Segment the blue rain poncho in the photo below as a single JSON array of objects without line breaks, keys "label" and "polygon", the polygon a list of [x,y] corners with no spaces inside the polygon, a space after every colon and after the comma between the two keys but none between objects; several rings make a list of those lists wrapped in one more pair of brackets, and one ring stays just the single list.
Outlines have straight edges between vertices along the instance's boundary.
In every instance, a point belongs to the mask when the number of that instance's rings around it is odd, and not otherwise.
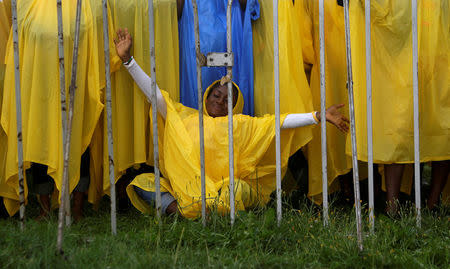
[{"label": "blue rain poncho", "polygon": [[[259,18],[259,2],[256,0],[248,0],[245,12],[241,7],[239,1],[233,1],[232,10],[232,48],[234,55],[233,80],[239,85],[244,97],[244,107],[243,114],[254,115],[253,94],[253,51],[252,28],[251,21]],[[185,0],[183,11],[179,23],[180,73],[180,98],[183,105],[193,108],[197,108],[198,104],[195,47],[194,25],[193,16],[193,8],[190,0]],[[226,43],[226,20],[227,0],[197,0],[198,6],[201,52],[206,55],[211,52],[226,52],[227,48]],[[206,87],[216,80],[226,75],[226,67],[202,67],[202,79],[203,93]]]}]

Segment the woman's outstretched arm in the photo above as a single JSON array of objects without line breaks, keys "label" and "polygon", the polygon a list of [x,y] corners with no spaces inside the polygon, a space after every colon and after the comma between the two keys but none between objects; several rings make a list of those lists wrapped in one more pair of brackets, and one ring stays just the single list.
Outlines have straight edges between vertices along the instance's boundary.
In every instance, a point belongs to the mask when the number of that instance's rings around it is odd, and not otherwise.
[{"label": "woman's outstretched arm", "polygon": [[[135,82],[147,98],[150,103],[151,101],[151,84],[152,80],[142,69],[133,58],[130,53],[130,51],[132,44],[132,38],[127,29],[118,29],[117,36],[114,40],[116,50],[118,55],[122,60],[124,64],[130,74],[133,78]],[[164,119],[166,118],[167,110],[167,106],[165,101],[158,86],[156,84],[157,110]]]},{"label": "woman's outstretched arm", "polygon": [[[283,123],[281,129],[297,128],[310,125],[317,124],[321,121],[321,117],[320,112],[311,112],[313,113],[288,114]],[[339,110],[345,105],[340,104],[338,105],[333,105],[326,109],[326,120],[337,127],[341,131],[345,133],[348,132],[349,126],[348,128],[349,121],[346,117],[341,114]]]}]

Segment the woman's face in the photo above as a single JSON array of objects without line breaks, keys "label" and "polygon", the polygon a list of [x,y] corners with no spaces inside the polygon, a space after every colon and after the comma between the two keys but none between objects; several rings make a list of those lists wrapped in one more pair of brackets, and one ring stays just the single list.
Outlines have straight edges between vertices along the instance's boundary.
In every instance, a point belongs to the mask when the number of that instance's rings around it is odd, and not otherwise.
[{"label": "woman's face", "polygon": [[[208,113],[211,117],[223,117],[228,115],[228,90],[227,85],[223,85],[215,88],[212,91],[209,95],[206,100],[206,109]],[[234,96],[233,101],[233,108],[236,102],[236,96]]]}]

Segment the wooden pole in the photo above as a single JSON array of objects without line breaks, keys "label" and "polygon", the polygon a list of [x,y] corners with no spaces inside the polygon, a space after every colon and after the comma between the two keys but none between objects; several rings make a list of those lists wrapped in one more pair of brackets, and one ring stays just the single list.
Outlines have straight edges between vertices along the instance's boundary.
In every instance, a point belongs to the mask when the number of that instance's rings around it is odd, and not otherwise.
[{"label": "wooden pole", "polygon": [[355,203],[357,230],[358,246],[360,251],[364,250],[363,249],[361,218],[360,188],[359,187],[359,176],[357,155],[356,132],[355,123],[354,100],[353,89],[352,66],[351,48],[350,39],[349,7],[348,0],[344,0],[345,31],[346,48],[347,70],[349,103],[350,113],[350,126],[351,132],[352,154],[353,176]]},{"label": "wooden pole", "polygon": [[[59,64],[60,86],[61,110],[62,129],[63,145],[63,149],[66,144],[67,136],[66,132],[67,130],[67,105],[65,88],[65,73],[64,42],[63,26],[62,11],[62,4],[61,0],[57,0],[57,9],[58,31],[58,42]],[[66,195],[67,184],[64,181],[66,175],[63,169],[63,179],[61,191],[61,204],[59,209],[58,218],[58,230],[57,243],[58,251],[62,253],[62,240],[64,220],[64,208],[63,204],[65,205],[66,201],[63,200]],[[65,158],[64,149],[63,151],[63,159]]]},{"label": "wooden pole", "polygon": [[278,22],[278,0],[273,0],[273,35],[274,41],[274,76],[275,108],[275,135],[276,157],[276,186],[277,220],[277,225],[280,226],[282,218],[281,186],[281,164],[280,125],[280,85],[279,80],[280,76],[279,71],[279,45]]},{"label": "wooden pole", "polygon": [[159,158],[158,132],[157,117],[157,105],[156,82],[155,57],[155,46],[154,21],[153,0],[149,0],[149,22],[150,44],[150,51],[151,73],[151,95],[152,117],[153,129],[154,163],[154,167],[156,194],[156,214],[158,219],[162,218],[161,217],[161,200],[160,181]]},{"label": "wooden pole", "polygon": [[14,57],[15,81],[16,112],[17,135],[18,171],[19,193],[20,213],[20,226],[23,231],[24,228],[25,209],[24,186],[23,151],[22,121],[21,98],[20,70],[19,49],[18,29],[17,12],[17,0],[11,0],[12,18],[13,41]]},{"label": "wooden pole", "polygon": [[194,20],[195,38],[196,57],[197,71],[197,86],[198,102],[199,124],[200,150],[201,179],[202,218],[202,222],[203,226],[206,226],[206,201],[205,178],[205,160],[204,137],[203,107],[202,83],[201,66],[201,55],[200,44],[199,29],[198,8],[196,0],[192,0]]},{"label": "wooden pole", "polygon": [[108,17],[107,0],[103,0],[102,4],[103,8],[103,34],[105,62],[106,95],[107,128],[108,142],[108,155],[110,187],[111,215],[111,230],[113,235],[117,235],[116,199],[115,178],[114,153],[113,141],[112,120],[112,108],[111,87],[110,64],[109,36]]},{"label": "wooden pole", "polygon": [[[74,45],[72,62],[71,77],[71,82],[69,88],[69,102],[68,119],[66,127],[66,139],[64,147],[64,163],[63,178],[61,192],[61,203],[59,211],[58,228],[57,247],[59,252],[62,253],[63,229],[63,214],[62,212],[65,208],[66,214],[66,225],[70,225],[71,220],[70,215],[69,183],[69,170],[70,146],[72,126],[74,105],[76,87],[77,71],[78,52],[79,42],[79,38],[81,15],[81,0],[77,0],[76,20],[75,29]],[[60,5],[57,6],[60,8]]]},{"label": "wooden pole", "polygon": [[367,128],[368,160],[368,174],[369,208],[369,213],[370,231],[372,235],[374,232],[374,183],[373,160],[373,136],[372,105],[372,92],[371,59],[371,11],[370,0],[365,0],[365,34],[366,56],[366,91],[367,113]]},{"label": "wooden pole", "polygon": [[328,226],[329,221],[328,198],[328,188],[327,165],[327,141],[326,128],[327,130],[326,121],[326,91],[325,68],[325,48],[324,25],[324,0],[319,0],[319,26],[320,60],[320,78],[321,100],[321,142],[322,164],[322,186],[323,208],[323,222],[324,226]]},{"label": "wooden pole", "polygon": [[414,164],[415,186],[415,194],[416,216],[416,223],[417,227],[421,227],[421,199],[420,195],[421,191],[420,178],[420,144],[419,121],[419,100],[418,77],[418,41],[417,18],[417,0],[412,0],[412,33],[413,67],[413,89],[414,121]]},{"label": "wooden pole", "polygon": [[[228,83],[228,133],[229,137],[228,141],[229,145],[229,180],[230,202],[230,213],[231,225],[233,225],[235,221],[235,207],[234,184],[234,148],[233,125],[233,96],[232,83],[231,79]],[[233,0],[228,0],[227,11],[227,51],[230,55],[232,52],[232,35],[231,14],[232,4]],[[227,66],[227,76],[231,78],[232,76],[232,66]]]}]

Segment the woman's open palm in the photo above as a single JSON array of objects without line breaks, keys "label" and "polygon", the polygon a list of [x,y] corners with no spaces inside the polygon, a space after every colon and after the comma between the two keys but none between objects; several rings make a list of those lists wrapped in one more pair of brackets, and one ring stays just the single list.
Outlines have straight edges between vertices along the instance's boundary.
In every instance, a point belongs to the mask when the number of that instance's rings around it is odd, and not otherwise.
[{"label": "woman's open palm", "polygon": [[127,29],[126,28],[124,29],[118,29],[116,38],[114,38],[114,40],[116,51],[118,55],[121,59],[124,62],[128,61],[131,57],[130,51],[132,44],[132,38]]},{"label": "woman's open palm", "polygon": [[333,105],[329,107],[326,111],[326,120],[334,125],[341,131],[345,133],[348,132],[349,128],[348,123],[349,125],[349,121],[340,111],[340,110],[344,105],[345,104],[340,104],[338,105]]}]

